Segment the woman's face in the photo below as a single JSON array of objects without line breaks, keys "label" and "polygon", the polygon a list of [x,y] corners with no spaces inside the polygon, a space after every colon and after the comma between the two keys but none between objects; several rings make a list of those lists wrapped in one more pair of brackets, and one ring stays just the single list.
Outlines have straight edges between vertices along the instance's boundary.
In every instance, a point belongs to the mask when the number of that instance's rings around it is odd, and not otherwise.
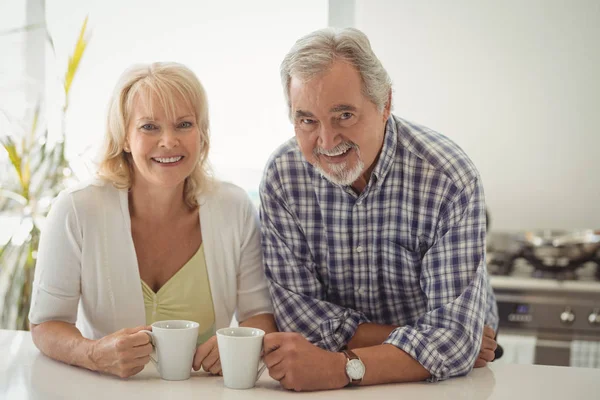
[{"label": "woman's face", "polygon": [[179,95],[174,98],[174,115],[170,115],[162,106],[155,94],[149,100],[151,104],[147,104],[143,96],[137,95],[133,103],[132,113],[127,130],[127,144],[133,160],[134,185],[145,185],[166,188],[174,188],[182,185],[187,177],[192,173],[198,162],[200,154],[200,134],[195,113]]}]

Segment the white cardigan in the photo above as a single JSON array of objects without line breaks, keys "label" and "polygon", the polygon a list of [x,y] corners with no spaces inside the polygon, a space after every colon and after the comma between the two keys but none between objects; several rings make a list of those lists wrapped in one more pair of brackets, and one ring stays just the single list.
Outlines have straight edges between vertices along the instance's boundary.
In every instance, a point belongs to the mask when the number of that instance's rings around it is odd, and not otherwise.
[{"label": "white cardigan", "polygon": [[[127,191],[114,188],[111,184],[98,180],[94,180],[63,191],[55,201],[45,223],[40,240],[29,319],[34,325],[51,320],[59,320],[75,324],[86,338],[97,339],[123,328],[145,325],[146,319],[139,271],[131,230]],[[215,314],[217,329],[229,326],[233,313],[240,322],[257,314],[273,312],[263,268],[258,217],[256,210],[244,191],[235,185],[219,182],[211,192],[199,198],[201,230]]]}]

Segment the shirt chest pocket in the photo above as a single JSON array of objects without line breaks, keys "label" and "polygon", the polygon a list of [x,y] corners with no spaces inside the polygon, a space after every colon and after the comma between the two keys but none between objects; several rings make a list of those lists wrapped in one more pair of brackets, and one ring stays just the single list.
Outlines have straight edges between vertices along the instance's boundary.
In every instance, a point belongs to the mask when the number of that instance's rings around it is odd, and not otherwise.
[{"label": "shirt chest pocket", "polygon": [[379,276],[380,282],[385,291],[389,291],[403,295],[413,297],[422,295],[420,283],[421,267],[421,256],[420,252],[411,250],[401,245],[384,238],[381,242],[381,250],[378,257],[377,264],[379,267]]}]

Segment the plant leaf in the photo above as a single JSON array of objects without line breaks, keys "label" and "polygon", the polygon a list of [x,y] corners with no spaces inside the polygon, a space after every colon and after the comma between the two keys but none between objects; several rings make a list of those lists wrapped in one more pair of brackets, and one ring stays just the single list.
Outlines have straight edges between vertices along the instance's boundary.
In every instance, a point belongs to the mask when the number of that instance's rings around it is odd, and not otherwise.
[{"label": "plant leaf", "polygon": [[22,161],[21,157],[18,153],[16,145],[12,139],[12,138],[8,136],[3,136],[5,137],[0,137],[0,142],[5,150],[8,154],[10,162],[17,174],[21,185],[21,189],[23,189],[23,181],[21,167],[21,161]]},{"label": "plant leaf", "polygon": [[67,98],[74,78],[77,71],[78,67],[87,45],[87,40],[85,36],[88,19],[88,17],[86,17],[81,28],[79,36],[77,41],[72,55],[69,59],[67,71],[65,77],[64,87]]}]

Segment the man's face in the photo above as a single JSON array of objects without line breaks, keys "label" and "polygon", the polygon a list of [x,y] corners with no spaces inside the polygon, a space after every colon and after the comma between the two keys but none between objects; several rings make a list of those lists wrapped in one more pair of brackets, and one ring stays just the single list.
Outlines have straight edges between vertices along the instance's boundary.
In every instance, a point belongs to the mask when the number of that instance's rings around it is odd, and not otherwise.
[{"label": "man's face", "polygon": [[382,146],[386,122],[389,115],[389,103],[382,112],[378,111],[376,105],[362,93],[362,82],[359,72],[351,65],[342,61],[336,61],[329,70],[306,81],[293,76],[290,83],[290,94],[291,110],[297,141],[305,158],[329,180],[339,185],[351,185],[359,192],[363,190],[367,183],[372,169]]}]

